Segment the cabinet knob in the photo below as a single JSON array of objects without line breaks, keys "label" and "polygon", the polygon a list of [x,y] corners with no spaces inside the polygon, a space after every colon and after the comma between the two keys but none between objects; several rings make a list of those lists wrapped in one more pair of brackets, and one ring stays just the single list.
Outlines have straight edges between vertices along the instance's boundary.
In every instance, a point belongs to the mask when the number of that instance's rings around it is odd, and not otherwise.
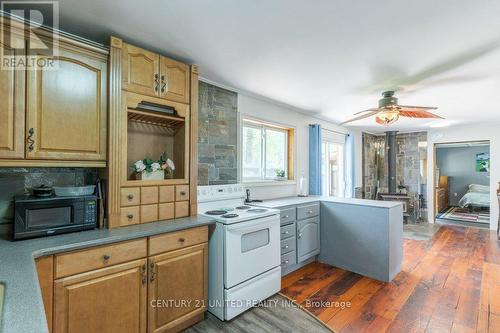
[{"label": "cabinet knob", "polygon": [[282,217],[285,218],[285,219],[290,217],[287,215],[286,215]]},{"label": "cabinet knob", "polygon": [[310,210],[309,209],[308,214],[312,214],[313,212],[314,211]]},{"label": "cabinet knob", "polygon": [[130,213],[127,215],[127,217],[130,221],[131,220],[133,219],[134,215]]},{"label": "cabinet knob", "polygon": [[285,249],[288,249],[290,247],[287,245],[281,248]]},{"label": "cabinet knob", "polygon": [[134,195],[130,193],[130,195],[129,193],[127,197],[129,201],[132,201],[134,197]]},{"label": "cabinet knob", "polygon": [[104,254],[103,257],[104,261],[108,261],[111,257],[110,255],[106,254]]},{"label": "cabinet knob", "polygon": [[284,264],[288,264],[289,262],[289,260],[286,260],[282,263]]},{"label": "cabinet knob", "polygon": [[179,242],[183,243],[184,241],[185,243],[185,239],[183,238],[179,238]]},{"label": "cabinet knob", "polygon": [[180,193],[179,191],[180,195],[184,196],[185,194],[186,196],[186,191],[180,191]]},{"label": "cabinet knob", "polygon": [[284,234],[289,234],[289,231],[285,231]]},{"label": "cabinet knob", "polygon": [[298,238],[301,238],[302,237],[302,233],[299,233],[298,236]]}]

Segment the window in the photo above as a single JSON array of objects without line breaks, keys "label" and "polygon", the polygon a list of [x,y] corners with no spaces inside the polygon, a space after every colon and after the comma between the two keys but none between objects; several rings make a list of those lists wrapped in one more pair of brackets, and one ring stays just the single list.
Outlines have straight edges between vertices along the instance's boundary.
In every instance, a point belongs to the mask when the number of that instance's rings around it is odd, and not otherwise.
[{"label": "window", "polygon": [[345,135],[337,135],[330,133],[323,133],[322,148],[322,161],[321,165],[322,181],[322,191],[323,195],[338,197],[344,197],[345,184],[344,175],[344,157]]},{"label": "window", "polygon": [[269,124],[247,119],[244,119],[242,129],[242,177],[243,181],[251,181],[272,180],[276,179],[276,170],[285,170],[285,179],[291,179],[290,171],[291,171],[289,158],[288,154],[290,141],[290,131],[294,131],[293,130]]}]

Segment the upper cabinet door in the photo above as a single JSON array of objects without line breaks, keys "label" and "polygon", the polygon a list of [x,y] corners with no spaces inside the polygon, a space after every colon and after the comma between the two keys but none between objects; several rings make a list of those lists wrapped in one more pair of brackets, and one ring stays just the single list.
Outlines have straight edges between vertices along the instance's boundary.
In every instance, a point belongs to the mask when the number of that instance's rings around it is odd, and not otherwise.
[{"label": "upper cabinet door", "polygon": [[59,55],[49,57],[54,64],[54,69],[43,69],[31,70],[27,72],[27,102],[26,157],[33,159],[51,159],[80,161],[89,160],[106,160],[107,85],[106,81],[107,69],[106,56],[99,57],[91,53],[64,47],[60,45]]},{"label": "upper cabinet door", "polygon": [[123,44],[122,78],[123,82],[123,89],[133,92],[150,96],[159,96],[160,85],[159,60],[159,55],[155,53],[127,44]]},{"label": "upper cabinet door", "polygon": [[[8,159],[24,158],[24,132],[25,112],[24,108],[25,78],[25,71],[21,69],[17,70],[13,68],[4,68],[0,69],[0,158],[10,158]],[[14,50],[5,45],[0,43],[5,55],[17,55]]]},{"label": "upper cabinet door", "polygon": [[160,92],[161,97],[173,101],[188,104],[190,95],[189,82],[190,84],[190,73],[189,66],[183,63],[164,57],[160,57],[160,71],[161,75],[160,80],[161,85]]}]

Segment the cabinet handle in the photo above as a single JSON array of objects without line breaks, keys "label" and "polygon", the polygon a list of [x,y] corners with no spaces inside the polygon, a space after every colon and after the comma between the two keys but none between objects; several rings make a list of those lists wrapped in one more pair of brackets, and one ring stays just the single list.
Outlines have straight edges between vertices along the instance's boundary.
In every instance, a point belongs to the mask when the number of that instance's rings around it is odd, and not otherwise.
[{"label": "cabinet handle", "polygon": [[131,220],[133,219],[134,215],[130,213],[127,215],[127,217],[130,221]]},{"label": "cabinet handle", "polygon": [[298,236],[299,240],[302,236],[302,233],[299,233]]},{"label": "cabinet handle", "polygon": [[186,195],[186,191],[181,191],[178,193],[182,196]]},{"label": "cabinet handle", "polygon": [[146,285],[147,281],[146,266],[146,264],[143,264],[141,268],[142,280],[142,285]]},{"label": "cabinet handle", "polygon": [[110,255],[106,254],[104,254],[103,257],[104,261],[108,261],[111,257]]},{"label": "cabinet handle", "polygon": [[288,264],[289,262],[289,260],[286,260],[282,263],[284,264]]},{"label": "cabinet handle", "polygon": [[161,92],[162,94],[165,93],[167,84],[165,79],[165,75],[162,75],[161,78]]},{"label": "cabinet handle", "polygon": [[286,215],[282,217],[285,218],[285,219],[290,217],[287,215]]},{"label": "cabinet handle", "polygon": [[127,196],[129,201],[132,201],[134,197],[134,195],[132,194],[128,194],[128,196]]},{"label": "cabinet handle", "polygon": [[290,247],[287,245],[281,248],[285,249],[288,249]]},{"label": "cabinet handle", "polygon": [[155,264],[156,263],[152,262],[150,264],[150,269],[151,273],[150,278],[150,282],[153,282],[155,279],[156,274],[155,271]]},{"label": "cabinet handle", "polygon": [[308,214],[312,214],[313,212],[314,211],[310,210],[309,209]]},{"label": "cabinet handle", "polygon": [[155,92],[158,92],[160,82],[159,81],[159,76],[156,72],[154,75],[154,88]]},{"label": "cabinet handle", "polygon": [[27,138],[28,145],[28,149],[30,152],[34,150],[34,144],[35,142],[33,138],[34,134],[35,133],[34,128],[30,128],[28,132],[29,134]]},{"label": "cabinet handle", "polygon": [[185,243],[185,239],[183,238],[179,238],[179,242],[183,243],[184,241]]}]

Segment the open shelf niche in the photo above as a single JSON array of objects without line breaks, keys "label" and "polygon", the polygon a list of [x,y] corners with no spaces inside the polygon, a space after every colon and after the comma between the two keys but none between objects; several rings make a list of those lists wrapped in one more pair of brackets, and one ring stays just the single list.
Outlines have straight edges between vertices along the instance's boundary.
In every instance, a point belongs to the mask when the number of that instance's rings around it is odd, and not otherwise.
[{"label": "open shelf niche", "polygon": [[135,173],[132,168],[135,162],[143,159],[147,157],[153,160],[158,160],[163,152],[175,163],[175,170],[172,178],[164,179],[167,181],[173,179],[185,179],[186,143],[186,119],[178,116],[129,108],[127,112],[127,181],[138,181]]}]

